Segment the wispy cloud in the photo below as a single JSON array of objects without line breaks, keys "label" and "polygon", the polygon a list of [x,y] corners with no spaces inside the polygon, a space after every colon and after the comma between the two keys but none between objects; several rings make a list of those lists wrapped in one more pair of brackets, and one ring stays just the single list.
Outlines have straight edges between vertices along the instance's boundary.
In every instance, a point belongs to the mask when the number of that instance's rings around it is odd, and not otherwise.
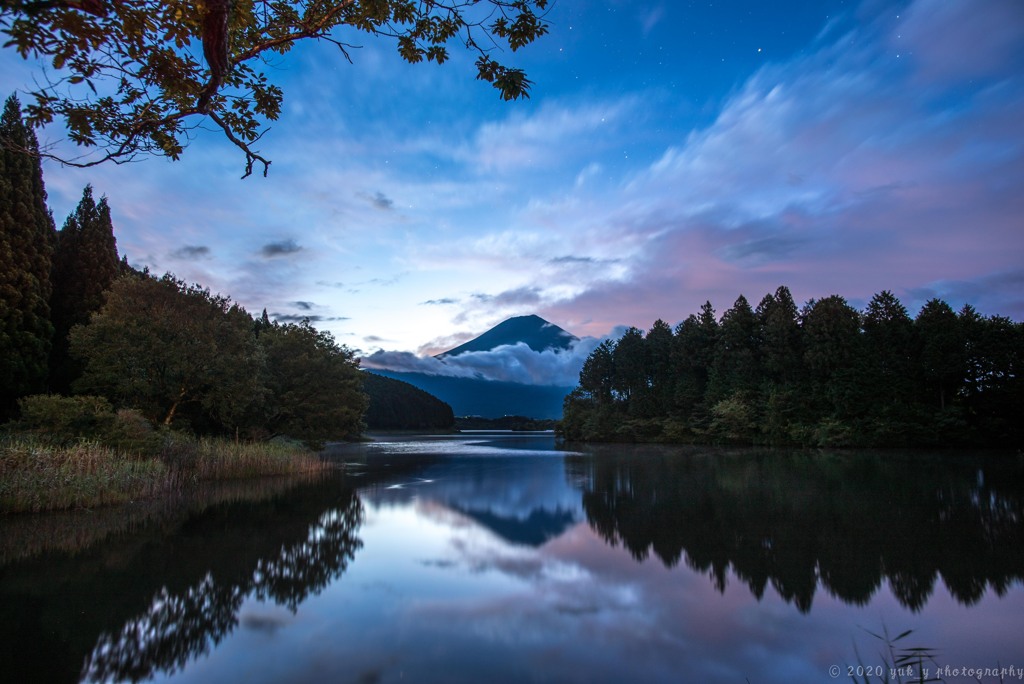
[{"label": "wispy cloud", "polygon": [[[561,321],[585,313],[607,325],[611,311],[630,321],[688,315],[709,297],[723,310],[741,292],[755,298],[785,283],[804,299],[839,292],[855,300],[886,288],[902,292],[911,306],[938,274],[962,285],[946,290],[955,302],[971,292],[984,307],[997,301],[1008,307],[1002,312],[1024,317],[1024,305],[986,285],[1024,260],[1024,232],[1013,225],[1023,211],[1024,158],[1024,13],[1013,0],[991,2],[992,12],[978,12],[974,3],[919,0],[902,13],[886,12],[870,24],[789,62],[764,66],[739,88],[710,126],[695,131],[630,180],[615,203],[619,206],[595,231],[625,246],[640,244],[625,279],[597,282],[566,301],[554,303],[541,313]],[[976,45],[978,49],[946,50],[950,45]]]},{"label": "wispy cloud", "polygon": [[326,316],[313,314],[275,313],[268,314],[274,321],[284,323],[299,323],[303,321],[309,321],[310,323],[331,322],[337,322],[351,320],[347,317],[335,316]]}]

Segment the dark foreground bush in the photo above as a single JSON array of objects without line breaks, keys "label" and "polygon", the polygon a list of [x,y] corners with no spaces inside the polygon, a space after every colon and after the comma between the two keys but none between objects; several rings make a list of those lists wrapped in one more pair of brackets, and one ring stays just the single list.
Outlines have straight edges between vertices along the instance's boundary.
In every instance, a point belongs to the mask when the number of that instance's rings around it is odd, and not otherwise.
[{"label": "dark foreground bush", "polygon": [[98,444],[113,450],[139,456],[155,456],[160,450],[165,439],[139,412],[131,409],[120,409],[115,411],[109,401],[102,397],[83,395],[70,397],[55,395],[33,395],[21,399],[19,403],[21,419],[8,428],[13,433],[32,437],[37,442],[57,447],[70,446],[84,440]]}]

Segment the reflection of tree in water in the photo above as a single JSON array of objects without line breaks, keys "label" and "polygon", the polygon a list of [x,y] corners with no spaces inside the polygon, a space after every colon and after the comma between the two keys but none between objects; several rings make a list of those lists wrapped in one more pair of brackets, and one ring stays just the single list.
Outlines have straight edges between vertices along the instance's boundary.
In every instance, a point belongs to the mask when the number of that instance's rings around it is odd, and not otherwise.
[{"label": "reflection of tree in water", "polygon": [[362,543],[356,534],[363,521],[363,506],[354,492],[349,492],[341,507],[326,511],[309,528],[305,539],[282,546],[277,554],[259,558],[251,573],[240,581],[219,581],[209,572],[197,584],[173,593],[164,587],[157,592],[146,611],[126,623],[118,634],[103,633],[86,661],[82,673],[83,681],[144,680],[161,671],[170,674],[182,669],[192,659],[207,653],[232,631],[238,623],[238,612],[246,598],[270,599],[294,612],[305,599],[320,592],[333,580],[342,575]]},{"label": "reflection of tree in water", "polygon": [[865,605],[885,579],[902,605],[915,611],[924,607],[940,575],[953,597],[967,605],[978,601],[989,586],[999,594],[1024,577],[1024,469],[1015,459],[946,462],[893,455],[759,454],[637,448],[626,452],[599,451],[595,457],[569,461],[569,478],[583,490],[583,506],[591,527],[611,545],[621,544],[639,561],[652,553],[670,568],[682,561],[697,572],[708,573],[719,590],[724,590],[729,569],[760,599],[769,582],[783,598],[808,612],[819,584],[832,595],[852,604]]}]

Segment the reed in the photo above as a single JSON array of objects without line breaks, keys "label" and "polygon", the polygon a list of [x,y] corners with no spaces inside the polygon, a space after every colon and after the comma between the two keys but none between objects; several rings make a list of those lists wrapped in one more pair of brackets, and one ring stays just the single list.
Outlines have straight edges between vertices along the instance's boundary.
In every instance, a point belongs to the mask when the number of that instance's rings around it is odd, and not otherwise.
[{"label": "reed", "polygon": [[300,446],[284,443],[252,443],[210,438],[197,439],[176,435],[167,439],[158,453],[142,455],[113,449],[95,442],[83,441],[68,445],[54,444],[29,436],[11,436],[0,439],[0,513],[34,512],[105,506],[181,492],[203,481],[306,474],[326,471],[330,467],[315,454]]},{"label": "reed", "polygon": [[109,448],[90,442],[83,442],[66,446],[50,445],[29,439],[6,439],[0,446],[0,512],[33,512],[110,505],[153,496],[167,490],[167,467],[157,459],[131,459]]}]

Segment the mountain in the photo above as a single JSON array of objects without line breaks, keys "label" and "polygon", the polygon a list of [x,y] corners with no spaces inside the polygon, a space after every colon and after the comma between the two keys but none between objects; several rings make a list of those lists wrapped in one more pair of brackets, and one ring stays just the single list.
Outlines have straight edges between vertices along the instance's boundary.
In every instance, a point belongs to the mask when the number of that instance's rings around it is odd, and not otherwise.
[{"label": "mountain", "polygon": [[478,378],[470,378],[374,369],[372,373],[408,383],[438,398],[449,405],[456,416],[479,416],[487,418],[498,418],[508,415],[518,415],[536,419],[561,419],[563,399],[574,387],[547,386],[495,381]]},{"label": "mountain", "polygon": [[[484,376],[485,370],[478,371],[475,377],[467,377],[466,370],[505,367],[518,368],[524,354],[528,356],[551,350],[560,351],[569,349],[579,340],[574,335],[536,315],[511,317],[470,341],[435,356],[430,363],[438,367],[436,373],[419,367],[378,365],[369,366],[375,374],[410,384],[436,397],[450,406],[456,416],[476,416],[494,418],[516,415],[534,419],[561,419],[564,398],[574,387],[492,380]],[[532,351],[526,352],[522,349],[498,351],[502,347],[513,347],[523,343]],[[461,366],[460,373],[448,373],[445,365]],[[474,351],[473,356],[456,362],[456,357]]]},{"label": "mountain", "polygon": [[536,315],[528,315],[509,318],[474,339],[436,356],[440,359],[452,357],[467,352],[484,352],[493,350],[501,346],[525,343],[533,350],[539,352],[551,349],[558,350],[568,349],[579,338]]},{"label": "mountain", "polygon": [[364,421],[369,429],[451,429],[454,423],[454,416],[452,407],[434,396],[411,384],[396,379],[365,371],[361,375],[369,402]]}]

